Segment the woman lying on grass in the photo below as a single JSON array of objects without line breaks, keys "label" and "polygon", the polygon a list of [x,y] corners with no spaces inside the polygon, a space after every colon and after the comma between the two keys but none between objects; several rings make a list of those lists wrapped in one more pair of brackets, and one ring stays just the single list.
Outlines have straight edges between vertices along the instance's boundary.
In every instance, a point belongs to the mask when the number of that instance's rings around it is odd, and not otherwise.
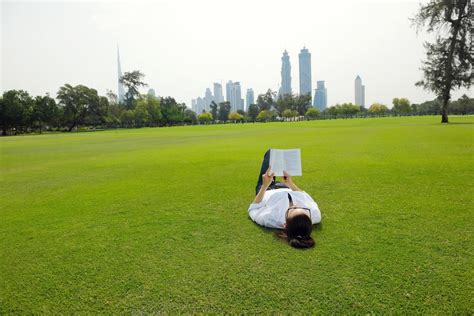
[{"label": "woman lying on grass", "polygon": [[270,228],[283,229],[283,232],[276,233],[277,236],[288,241],[291,246],[297,248],[310,248],[315,245],[315,241],[310,237],[313,225],[321,221],[321,215],[317,204],[308,194],[297,187],[290,176],[285,170],[282,183],[275,181],[274,173],[270,173],[271,171],[269,164],[270,156],[270,149],[265,154],[258,180],[256,188],[256,198],[248,209],[250,218],[258,224]]}]

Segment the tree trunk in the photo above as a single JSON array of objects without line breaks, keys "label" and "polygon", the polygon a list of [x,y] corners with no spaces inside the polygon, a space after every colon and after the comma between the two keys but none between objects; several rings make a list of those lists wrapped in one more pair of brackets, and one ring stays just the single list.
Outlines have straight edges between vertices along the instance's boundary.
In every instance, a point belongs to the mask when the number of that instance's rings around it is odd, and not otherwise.
[{"label": "tree trunk", "polygon": [[449,96],[444,98],[443,97],[442,112],[442,118],[441,123],[448,123],[448,108]]}]

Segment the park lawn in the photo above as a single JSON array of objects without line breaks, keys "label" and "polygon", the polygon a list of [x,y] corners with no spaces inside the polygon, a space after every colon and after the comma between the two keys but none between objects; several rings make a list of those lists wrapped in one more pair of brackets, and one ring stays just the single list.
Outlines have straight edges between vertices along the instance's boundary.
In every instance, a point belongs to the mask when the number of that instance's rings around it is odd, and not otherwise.
[{"label": "park lawn", "polygon": [[[450,117],[451,124],[442,125],[438,116],[423,117],[400,117],[280,123],[237,124],[120,130],[86,133],[71,133],[1,138],[0,243],[0,313],[71,313],[75,312],[136,313],[146,312],[217,313],[398,313],[474,313],[474,250],[473,233],[474,117]],[[295,177],[295,182],[319,203],[323,218],[312,234],[318,245],[312,250],[296,250],[274,237],[271,231],[259,227],[248,218],[247,209],[255,194],[254,190],[263,154],[267,148],[301,148],[304,177]]]}]

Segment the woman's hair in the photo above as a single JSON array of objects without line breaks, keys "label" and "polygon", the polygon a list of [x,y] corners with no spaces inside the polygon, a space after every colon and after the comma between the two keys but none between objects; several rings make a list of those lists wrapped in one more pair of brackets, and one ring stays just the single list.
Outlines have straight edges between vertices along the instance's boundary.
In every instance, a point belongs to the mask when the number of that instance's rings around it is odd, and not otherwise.
[{"label": "woman's hair", "polygon": [[275,233],[276,236],[280,238],[288,241],[289,245],[295,248],[310,248],[315,246],[315,242],[310,235],[312,231],[312,224],[311,219],[307,216],[303,214],[300,214],[293,217],[287,219],[286,223],[286,227],[284,231]]}]

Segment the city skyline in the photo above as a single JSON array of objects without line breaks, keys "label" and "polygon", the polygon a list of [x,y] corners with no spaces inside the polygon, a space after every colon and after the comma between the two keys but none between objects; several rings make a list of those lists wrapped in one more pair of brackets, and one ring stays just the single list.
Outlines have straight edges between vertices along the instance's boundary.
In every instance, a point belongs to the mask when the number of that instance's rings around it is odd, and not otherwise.
[{"label": "city skyline", "polygon": [[[145,74],[145,82],[156,89],[157,95],[170,96],[190,106],[189,101],[204,92],[210,82],[224,82],[221,78],[238,78],[244,89],[251,87],[256,96],[269,88],[276,92],[281,84],[281,53],[286,49],[293,57],[305,45],[311,52],[313,80],[323,79],[332,92],[330,105],[354,101],[353,77],[358,73],[363,74],[365,85],[371,88],[364,93],[366,106],[378,102],[391,106],[393,97],[405,97],[414,103],[435,99],[434,95],[414,85],[421,77],[421,60],[425,58],[423,43],[429,36],[412,28],[409,20],[417,11],[420,1],[343,1],[344,11],[338,10],[341,4],[324,1],[303,1],[297,5],[289,5],[282,1],[241,2],[232,16],[222,15],[214,2],[206,0],[196,3],[160,0],[154,3],[137,1],[99,3],[59,2],[1,2],[0,7],[2,36],[0,90],[23,89],[34,95],[55,94],[64,83],[75,85],[81,84],[95,89],[103,96],[107,90],[117,91],[117,60],[113,56],[119,43],[122,72],[139,70]],[[299,78],[293,70],[291,91],[299,91]],[[248,25],[240,21],[243,14],[256,22]],[[469,91],[462,89],[453,93],[454,100]],[[245,39],[245,45],[235,45],[235,38]],[[150,36],[142,30],[154,30],[157,36]],[[273,11],[269,17],[264,14],[269,7]],[[156,12],[160,12],[160,19],[156,19]],[[329,26],[331,31],[321,31]],[[228,25],[224,29],[217,25]],[[140,92],[147,93],[144,87]]]}]

